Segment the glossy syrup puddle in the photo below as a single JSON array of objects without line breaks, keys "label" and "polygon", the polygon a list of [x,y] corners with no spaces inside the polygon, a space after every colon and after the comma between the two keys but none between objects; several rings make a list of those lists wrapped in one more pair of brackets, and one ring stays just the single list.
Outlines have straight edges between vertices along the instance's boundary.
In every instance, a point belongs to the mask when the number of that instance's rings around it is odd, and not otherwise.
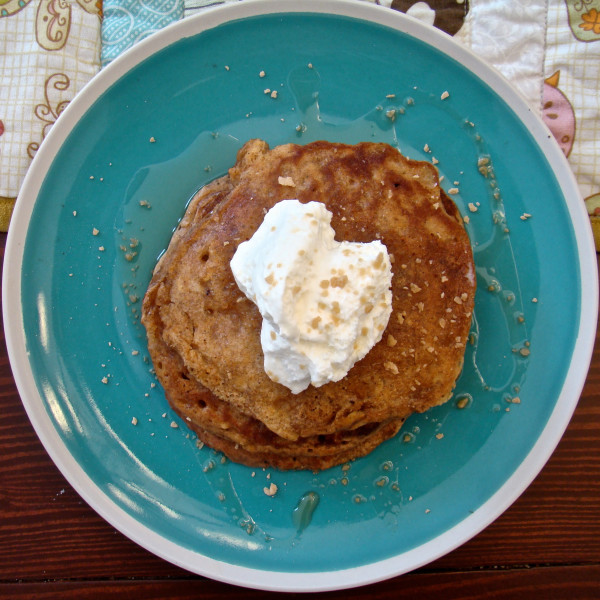
[{"label": "glossy syrup puddle", "polygon": [[315,511],[320,501],[319,495],[314,491],[310,491],[302,495],[296,506],[292,512],[292,521],[297,531],[298,537],[310,525],[314,511]]},{"label": "glossy syrup puddle", "polygon": [[[318,506],[330,490],[346,501],[339,511],[348,513],[371,506],[365,517],[374,515],[395,527],[403,505],[413,501],[413,496],[402,488],[403,473],[409,467],[402,463],[415,452],[435,442],[450,411],[467,409],[479,401],[480,392],[494,392],[494,397],[512,402],[522,385],[527,371],[528,337],[519,278],[507,225],[501,188],[494,176],[493,160],[474,124],[468,122],[447,103],[443,108],[448,119],[461,124],[463,133],[469,137],[479,156],[478,165],[465,165],[465,169],[476,168],[486,183],[487,198],[479,197],[481,214],[489,208],[493,222],[490,234],[484,239],[477,239],[485,229],[467,225],[472,242],[478,283],[478,296],[491,294],[495,308],[495,322],[507,344],[503,359],[507,366],[500,381],[490,379],[490,375],[478,361],[481,326],[477,318],[477,304],[465,360],[465,370],[474,375],[479,391],[473,387],[473,377],[464,378],[466,389],[461,389],[462,377],[453,398],[443,407],[418,416],[418,424],[409,421],[396,437],[395,444],[385,446],[392,449],[394,460],[384,460],[374,469],[358,468],[362,461],[340,466],[312,476],[309,480],[312,487],[300,497],[291,498],[280,489],[273,497],[264,496],[263,503],[283,501],[288,505],[289,523],[296,533],[276,536],[268,532],[267,518],[251,514],[236,488],[229,461],[212,451],[197,453],[202,474],[223,509],[238,526],[250,536],[260,536],[270,548],[282,543],[295,545],[318,512]],[[403,127],[415,106],[436,105],[444,101],[437,96],[412,87],[409,93],[388,96],[364,115],[349,122],[332,122],[323,115],[319,102],[320,75],[313,67],[300,67],[290,73],[287,83],[295,104],[290,114],[281,120],[287,132],[282,142],[306,143],[320,139],[352,143],[367,141],[386,142],[399,148],[405,156],[423,160],[432,159],[403,138]],[[200,134],[186,155],[228,160],[245,140],[239,140],[225,131]],[[169,167],[165,164],[151,167],[129,196],[139,198]],[[153,215],[156,231],[149,234],[164,235],[164,215]],[[204,168],[205,172],[223,173],[229,165],[213,164],[208,160]],[[469,213],[459,194],[453,198],[464,215]],[[259,474],[275,473],[284,482],[286,472],[256,469]],[[496,264],[499,253],[511,258],[500,267]],[[491,409],[499,415],[505,411],[498,400]],[[144,268],[151,270],[154,257],[145,257]],[[257,478],[250,483],[262,490],[264,478]],[[144,331],[137,320],[138,313],[134,306],[137,327],[142,340]],[[132,223],[135,217],[124,214],[124,223]],[[129,232],[120,230],[123,240],[131,239]],[[238,485],[248,486],[247,478],[240,477]],[[124,286],[129,294],[134,283]],[[298,473],[287,476],[294,482]],[[444,174],[442,160],[437,167]],[[141,297],[143,290],[134,292]],[[490,303],[489,295],[483,302]]]}]

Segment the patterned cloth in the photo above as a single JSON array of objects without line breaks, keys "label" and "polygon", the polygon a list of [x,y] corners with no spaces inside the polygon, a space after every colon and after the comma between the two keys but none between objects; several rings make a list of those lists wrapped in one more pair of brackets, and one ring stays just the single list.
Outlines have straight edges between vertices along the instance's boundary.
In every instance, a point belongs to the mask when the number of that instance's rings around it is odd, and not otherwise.
[{"label": "patterned cloth", "polygon": [[498,69],[519,89],[534,110],[539,112],[569,160],[591,219],[597,248],[600,252],[600,124],[600,0],[524,0],[508,3],[503,0],[471,0],[471,9],[464,25],[455,38]]},{"label": "patterned cloth", "polygon": [[547,22],[547,40],[544,70],[543,114],[546,121],[568,156],[583,195],[589,204],[595,195],[600,201],[600,1],[570,0],[566,7],[554,2],[549,8]]},{"label": "patterned cloth", "polygon": [[[600,0],[426,0],[362,0],[373,2],[408,14],[445,31],[502,72],[521,92],[531,107],[540,114],[550,128],[570,162],[587,205],[600,249],[600,170],[596,167],[600,162]],[[104,19],[100,19],[99,0],[0,0],[0,231],[8,226],[7,217],[30,160],[48,129],[69,100],[98,69],[100,61],[103,66],[140,40],[169,24],[210,7],[242,0],[104,0]],[[67,37],[63,36],[62,15],[68,15]]]},{"label": "patterned cloth", "polygon": [[0,0],[0,230],[6,231],[14,203],[31,160],[49,129],[71,99],[99,71],[101,6],[94,0]]},{"label": "patterned cloth", "polygon": [[102,66],[105,66],[124,51],[146,37],[183,17],[184,0],[103,0],[103,6],[104,16],[102,28]]}]

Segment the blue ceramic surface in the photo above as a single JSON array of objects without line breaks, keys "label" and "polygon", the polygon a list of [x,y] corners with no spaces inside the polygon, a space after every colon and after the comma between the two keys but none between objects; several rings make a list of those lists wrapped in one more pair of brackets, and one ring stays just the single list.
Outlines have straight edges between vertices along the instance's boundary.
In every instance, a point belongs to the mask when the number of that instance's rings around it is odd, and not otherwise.
[{"label": "blue ceramic surface", "polygon": [[[481,507],[506,482],[529,453],[553,411],[568,368],[580,315],[581,293],[576,244],[566,205],[552,168],[525,125],[495,91],[441,50],[395,29],[347,17],[292,13],[240,19],[177,41],[130,69],[96,100],[71,131],[50,166],[34,206],[24,249],[21,286],[23,319],[30,364],[45,408],[65,447],[101,491],[137,522],[177,545],[224,562],[266,571],[325,572],[365,565],[407,552],[451,529]],[[444,189],[459,188],[453,198],[467,219],[477,264],[478,286],[473,333],[455,395],[446,405],[410,418],[398,436],[360,460],[319,473],[254,469],[230,463],[207,447],[198,448],[195,437],[170,409],[152,372],[140,317],[141,301],[158,256],[164,251],[190,197],[202,185],[227,171],[242,143],[256,136],[275,144],[321,139],[349,142],[365,140],[390,142],[412,158],[438,161]],[[310,492],[319,505],[301,515],[294,509]],[[279,490],[269,498],[262,489],[274,482]]]}]

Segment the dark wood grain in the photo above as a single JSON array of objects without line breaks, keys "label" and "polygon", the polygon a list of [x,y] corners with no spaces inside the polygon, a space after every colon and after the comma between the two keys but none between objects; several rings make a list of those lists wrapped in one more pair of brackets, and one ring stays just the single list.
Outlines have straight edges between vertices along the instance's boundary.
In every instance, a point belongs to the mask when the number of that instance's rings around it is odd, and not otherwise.
[{"label": "dark wood grain", "polygon": [[[264,592],[243,589],[195,576],[158,558],[131,542],[97,515],[69,485],[47,455],[30,424],[19,397],[10,369],[2,328],[0,343],[0,568],[0,597],[16,598],[192,598],[265,598]],[[517,502],[488,528],[460,548],[420,570],[389,581],[349,591],[325,594],[331,598],[428,598],[460,599],[479,598],[571,598],[575,599],[600,598],[600,345],[597,331],[596,345],[587,381],[573,419],[548,464]],[[0,242],[2,259],[6,237],[2,234]]]},{"label": "dark wood grain", "polygon": [[[353,600],[363,598],[382,600],[413,600],[417,598],[436,598],[446,600],[498,600],[521,597],[548,600],[562,600],[569,598],[580,600],[598,600],[599,567],[553,567],[483,571],[428,573],[417,573],[356,589],[318,594],[321,598]],[[204,579],[167,581],[159,579],[137,581],[114,581],[31,583],[5,585],[4,589],[10,598],[17,600],[43,600],[58,597],[65,600],[101,600],[117,598],[124,600],[142,598],[146,600],[170,599],[177,600],[202,600],[247,598],[252,599],[279,597],[279,594],[253,590],[248,590]],[[291,593],[284,596],[289,599],[306,598],[305,594]]]}]

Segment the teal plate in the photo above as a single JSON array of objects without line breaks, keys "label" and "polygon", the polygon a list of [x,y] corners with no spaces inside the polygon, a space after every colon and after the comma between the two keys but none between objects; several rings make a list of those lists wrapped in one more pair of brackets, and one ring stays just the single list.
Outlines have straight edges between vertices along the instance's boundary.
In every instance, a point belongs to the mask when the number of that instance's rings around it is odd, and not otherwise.
[{"label": "teal plate", "polygon": [[[557,444],[576,405],[591,356],[597,301],[594,252],[585,209],[565,160],[549,132],[507,82],[447,36],[397,12],[364,3],[330,1],[306,4],[306,13],[283,3],[267,1],[229,5],[178,23],[143,42],[102,71],[64,111],[34,159],[14,215],[7,246],[3,286],[6,334],[15,378],[32,423],[53,460],[88,503],[118,529],[149,550],[193,572],[245,586],[277,590],[325,590],[355,586],[403,573],[433,560],[472,537],[505,510],[535,477]],[[474,251],[479,285],[471,339],[455,396],[443,406],[409,419],[400,433],[363,459],[319,473],[252,469],[232,463],[203,446],[170,409],[151,369],[139,307],[153,268],[196,189],[227,171],[242,143],[255,136],[274,144],[324,139],[354,143],[363,140],[390,142],[411,158],[435,161],[466,220]],[[273,482],[279,491],[271,498],[263,490]]]}]

